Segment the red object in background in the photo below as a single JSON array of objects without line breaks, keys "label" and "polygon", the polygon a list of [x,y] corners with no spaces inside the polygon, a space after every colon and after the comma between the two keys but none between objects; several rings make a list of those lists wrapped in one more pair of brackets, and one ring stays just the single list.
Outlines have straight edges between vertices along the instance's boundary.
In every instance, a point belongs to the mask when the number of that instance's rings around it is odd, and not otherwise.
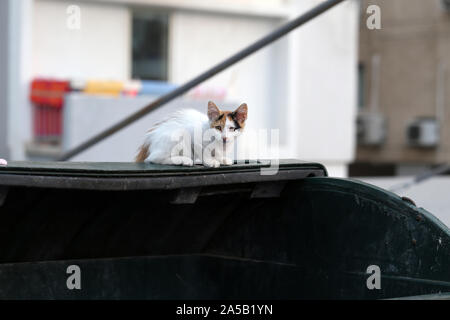
[{"label": "red object in background", "polygon": [[33,104],[33,129],[35,140],[42,141],[57,141],[61,138],[62,130],[62,110],[64,103],[65,94],[70,90],[70,85],[69,81],[65,81],[41,79],[36,79],[32,81],[30,99]]}]

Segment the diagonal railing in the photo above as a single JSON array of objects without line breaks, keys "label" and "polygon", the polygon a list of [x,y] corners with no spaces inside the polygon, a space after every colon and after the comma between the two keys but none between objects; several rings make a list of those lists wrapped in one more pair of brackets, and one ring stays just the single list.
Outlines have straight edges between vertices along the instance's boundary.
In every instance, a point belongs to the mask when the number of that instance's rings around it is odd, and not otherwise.
[{"label": "diagonal railing", "polygon": [[190,90],[194,87],[234,64],[275,41],[300,26],[304,24],[338,4],[345,0],[328,0],[321,3],[305,13],[283,25],[267,35],[206,71],[172,91],[160,97],[151,103],[117,123],[92,137],[83,143],[64,153],[58,160],[63,161],[67,160],[89,148],[104,139],[110,136],[141,118],[151,112]]}]

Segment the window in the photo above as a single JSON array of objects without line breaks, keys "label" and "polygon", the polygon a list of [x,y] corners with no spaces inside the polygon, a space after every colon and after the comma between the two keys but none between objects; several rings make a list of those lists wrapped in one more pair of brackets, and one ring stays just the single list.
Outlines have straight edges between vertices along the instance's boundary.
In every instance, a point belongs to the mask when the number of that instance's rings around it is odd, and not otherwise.
[{"label": "window", "polygon": [[168,77],[168,15],[163,13],[149,13],[145,12],[136,12],[133,14],[132,29],[132,76],[134,79],[149,80],[161,80],[166,81]]}]

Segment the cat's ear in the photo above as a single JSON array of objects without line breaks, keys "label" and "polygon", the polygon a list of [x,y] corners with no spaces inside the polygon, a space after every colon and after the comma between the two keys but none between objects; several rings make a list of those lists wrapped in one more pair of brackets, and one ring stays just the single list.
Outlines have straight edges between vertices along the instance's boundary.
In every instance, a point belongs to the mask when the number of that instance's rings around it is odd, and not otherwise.
[{"label": "cat's ear", "polygon": [[246,103],[242,103],[234,112],[236,120],[241,123],[246,121],[245,120],[247,119],[247,114],[248,108]]},{"label": "cat's ear", "polygon": [[210,101],[208,103],[208,107],[207,114],[209,119],[212,120],[213,120],[219,117],[220,113],[220,109],[216,106],[214,102]]}]

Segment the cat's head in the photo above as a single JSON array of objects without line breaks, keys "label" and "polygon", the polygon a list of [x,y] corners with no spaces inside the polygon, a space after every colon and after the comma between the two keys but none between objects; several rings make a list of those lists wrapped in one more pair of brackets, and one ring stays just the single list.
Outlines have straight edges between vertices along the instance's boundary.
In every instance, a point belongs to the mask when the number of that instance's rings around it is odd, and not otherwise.
[{"label": "cat's head", "polygon": [[215,135],[217,139],[221,138],[224,143],[233,142],[235,138],[241,134],[244,128],[247,117],[247,105],[244,103],[239,106],[235,111],[222,111],[218,108],[214,102],[209,101],[207,114],[210,122],[210,127],[215,130],[216,130]]}]

